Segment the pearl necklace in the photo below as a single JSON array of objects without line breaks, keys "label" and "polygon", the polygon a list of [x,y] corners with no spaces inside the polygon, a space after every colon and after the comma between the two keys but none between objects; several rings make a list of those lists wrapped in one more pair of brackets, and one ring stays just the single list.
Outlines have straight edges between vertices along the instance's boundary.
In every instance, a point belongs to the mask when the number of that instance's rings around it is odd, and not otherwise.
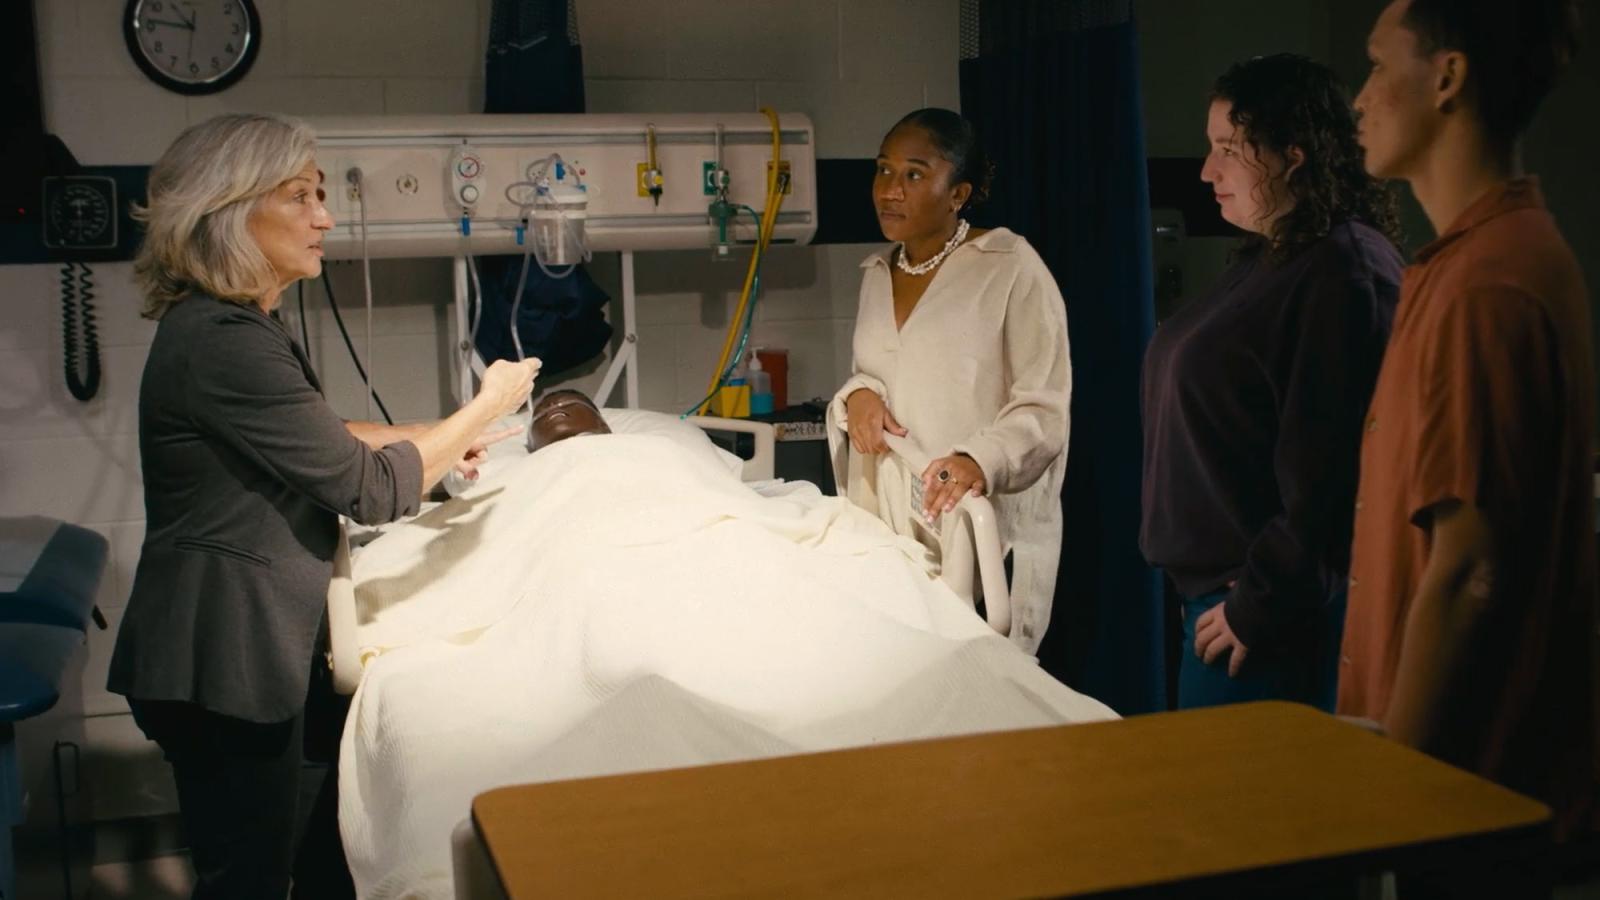
[{"label": "pearl necklace", "polygon": [[959,219],[957,227],[951,238],[947,241],[942,250],[922,263],[912,265],[908,263],[904,243],[900,244],[895,264],[901,271],[914,276],[920,276],[934,269],[958,247],[967,235],[970,224],[964,219]]}]

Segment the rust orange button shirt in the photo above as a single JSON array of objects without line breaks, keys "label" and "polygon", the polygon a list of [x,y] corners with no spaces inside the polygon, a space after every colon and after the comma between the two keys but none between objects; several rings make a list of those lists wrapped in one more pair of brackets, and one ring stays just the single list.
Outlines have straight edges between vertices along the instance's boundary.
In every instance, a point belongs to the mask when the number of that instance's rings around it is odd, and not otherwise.
[{"label": "rust orange button shirt", "polygon": [[1428,560],[1427,510],[1452,499],[1479,507],[1490,523],[1497,545],[1487,643],[1476,649],[1471,673],[1452,689],[1451,701],[1469,713],[1451,718],[1469,733],[1452,733],[1446,742],[1462,757],[1447,760],[1552,804],[1565,829],[1585,813],[1596,784],[1596,535],[1593,480],[1594,381],[1587,296],[1579,266],[1544,206],[1536,179],[1511,180],[1477,201],[1406,269],[1393,332],[1364,426],[1338,705],[1339,712],[1384,721],[1404,646],[1405,624]]}]

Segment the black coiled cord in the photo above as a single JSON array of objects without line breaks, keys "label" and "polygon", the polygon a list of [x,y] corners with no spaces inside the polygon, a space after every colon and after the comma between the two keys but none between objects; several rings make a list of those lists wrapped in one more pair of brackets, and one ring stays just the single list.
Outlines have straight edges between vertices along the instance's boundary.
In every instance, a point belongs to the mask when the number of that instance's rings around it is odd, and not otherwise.
[{"label": "black coiled cord", "polygon": [[[89,402],[97,394],[101,378],[101,370],[97,331],[93,306],[94,295],[91,269],[86,263],[64,263],[61,271],[62,303],[63,356],[66,382],[69,391],[79,402]],[[78,369],[79,343],[77,334],[80,323],[83,331],[82,351],[85,358],[85,375],[80,379]]]},{"label": "black coiled cord", "polygon": [[373,398],[386,423],[390,425],[394,424],[393,420],[374,387],[370,383],[366,372],[354,348],[351,338],[340,313],[326,267],[324,267],[321,278],[330,306],[341,334],[359,375]]}]

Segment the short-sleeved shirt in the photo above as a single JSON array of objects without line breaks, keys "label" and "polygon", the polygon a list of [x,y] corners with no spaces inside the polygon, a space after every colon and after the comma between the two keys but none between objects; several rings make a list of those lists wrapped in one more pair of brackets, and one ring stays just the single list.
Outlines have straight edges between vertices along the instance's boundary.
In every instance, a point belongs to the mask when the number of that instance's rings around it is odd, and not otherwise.
[{"label": "short-sleeved shirt", "polygon": [[1402,654],[1407,619],[1429,558],[1429,510],[1451,500],[1475,506],[1490,522],[1496,555],[1487,609],[1487,639],[1477,646],[1469,674],[1450,688],[1456,728],[1446,739],[1448,760],[1553,805],[1565,831],[1591,811],[1596,779],[1596,531],[1592,489],[1594,396],[1589,310],[1581,271],[1543,203],[1536,179],[1510,181],[1476,201],[1405,272],[1396,321],[1364,427],[1338,706],[1341,713],[1385,720]]}]

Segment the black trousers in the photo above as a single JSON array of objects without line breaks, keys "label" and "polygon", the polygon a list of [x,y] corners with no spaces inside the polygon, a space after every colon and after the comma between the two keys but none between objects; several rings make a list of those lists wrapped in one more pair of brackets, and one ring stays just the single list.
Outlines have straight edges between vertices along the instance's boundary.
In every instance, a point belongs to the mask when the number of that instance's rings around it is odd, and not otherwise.
[{"label": "black trousers", "polygon": [[[195,900],[214,898],[280,900],[290,896],[292,882],[294,898],[340,898],[354,895],[337,828],[337,763],[308,767],[305,763],[308,748],[314,757],[329,749],[327,735],[337,735],[339,729],[327,718],[328,698],[318,698],[319,680],[314,675],[311,722],[304,711],[284,723],[256,723],[222,715],[187,702],[129,700],[139,728],[160,746],[172,767],[196,876]],[[308,774],[321,781],[313,795],[302,799],[302,785]]]}]

